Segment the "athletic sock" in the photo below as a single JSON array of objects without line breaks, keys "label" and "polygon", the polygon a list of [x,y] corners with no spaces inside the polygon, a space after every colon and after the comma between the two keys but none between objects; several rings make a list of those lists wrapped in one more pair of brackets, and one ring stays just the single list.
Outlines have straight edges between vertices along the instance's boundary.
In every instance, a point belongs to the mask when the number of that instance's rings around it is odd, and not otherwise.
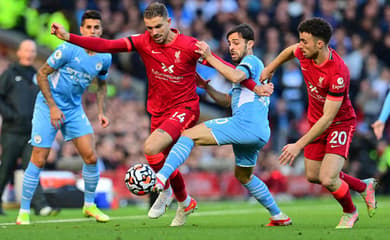
[{"label": "athletic sock", "polygon": [[253,175],[251,179],[248,183],[244,184],[243,185],[256,200],[266,208],[270,212],[271,216],[277,215],[281,212],[270,192],[268,188],[257,176]]},{"label": "athletic sock", "polygon": [[25,171],[23,181],[23,185],[21,201],[21,209],[26,211],[30,211],[31,201],[37,186],[39,182],[39,176],[42,169],[43,168],[39,168],[30,161]]},{"label": "athletic sock", "polygon": [[85,187],[84,196],[84,201],[87,205],[95,202],[95,193],[96,189],[99,179],[99,173],[96,164],[88,164],[83,163],[82,174],[84,181],[84,189]]},{"label": "athletic sock", "polygon": [[341,171],[339,175],[340,179],[344,180],[349,186],[349,188],[359,193],[361,193],[364,191],[365,191],[367,184],[359,179],[351,176]]},{"label": "athletic sock", "polygon": [[178,139],[177,143],[173,146],[162,168],[158,173],[162,175],[167,179],[171,176],[171,175],[189,156],[194,146],[194,143],[192,139],[188,137],[183,136]]},{"label": "athletic sock", "polygon": [[176,169],[171,175],[169,179],[174,193],[177,200],[179,202],[185,201],[188,197],[188,195],[186,191],[186,188],[184,180],[182,174]]},{"label": "athletic sock", "polygon": [[356,208],[353,203],[352,200],[348,185],[345,181],[341,180],[342,182],[341,186],[335,191],[333,192],[331,192],[335,199],[339,202],[343,209],[343,212],[347,213],[351,213],[355,212]]}]

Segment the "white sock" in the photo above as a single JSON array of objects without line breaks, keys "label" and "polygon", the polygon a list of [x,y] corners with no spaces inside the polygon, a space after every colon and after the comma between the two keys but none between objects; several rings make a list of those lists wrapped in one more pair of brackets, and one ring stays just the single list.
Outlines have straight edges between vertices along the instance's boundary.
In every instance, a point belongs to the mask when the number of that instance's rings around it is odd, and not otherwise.
[{"label": "white sock", "polygon": [[178,202],[179,206],[183,208],[184,208],[188,207],[191,201],[191,199],[190,195],[187,194],[187,196],[185,200],[181,202]]},{"label": "white sock", "polygon": [[19,212],[20,214],[25,213],[26,213],[30,214],[30,210],[22,209],[20,209]]},{"label": "white sock", "polygon": [[167,180],[162,174],[158,173],[157,172],[156,176],[159,180],[160,178],[160,182],[161,180],[165,185]]},{"label": "white sock", "polygon": [[95,204],[92,202],[84,202],[84,206],[86,207],[90,207],[91,206]]}]

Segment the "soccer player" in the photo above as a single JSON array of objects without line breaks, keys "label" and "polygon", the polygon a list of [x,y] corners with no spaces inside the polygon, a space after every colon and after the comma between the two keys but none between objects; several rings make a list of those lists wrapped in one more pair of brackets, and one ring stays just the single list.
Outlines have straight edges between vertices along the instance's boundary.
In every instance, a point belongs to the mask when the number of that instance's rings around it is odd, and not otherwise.
[{"label": "soccer player", "polygon": [[251,78],[259,83],[260,74],[264,66],[261,60],[253,55],[254,35],[253,29],[248,24],[240,24],[227,33],[227,38],[232,59],[237,65],[236,69],[227,66],[213,55],[210,52],[209,46],[204,42],[199,42],[195,45],[200,49],[196,50],[203,58],[226,78],[233,83],[231,95],[219,92],[207,84],[203,84],[206,90],[215,101],[222,106],[231,107],[234,116],[210,120],[184,131],[179,139],[171,150],[163,167],[157,174],[157,182],[154,188],[155,191],[161,191],[170,175],[187,159],[195,145],[221,145],[232,144],[235,156],[235,176],[254,198],[270,212],[271,220],[267,226],[278,226],[289,225],[293,222],[286,214],[282,213],[273,198],[268,188],[257,176],[253,175],[253,170],[256,165],[259,152],[268,141],[270,136],[270,131],[268,119],[269,96],[273,91],[273,84],[262,85],[263,96],[258,96],[240,85],[241,81]]},{"label": "soccer player", "polygon": [[340,221],[336,228],[352,228],[358,219],[358,212],[351,198],[350,189],[360,192],[368,208],[368,213],[371,218],[374,214],[376,206],[375,195],[376,180],[372,178],[361,181],[346,174],[341,171],[348,156],[349,148],[356,125],[356,116],[348,94],[350,81],[349,70],[340,56],[332,49],[327,46],[332,34],[332,29],[329,23],[320,18],[313,18],[301,22],[298,27],[300,43],[285,48],[261,73],[261,80],[270,79],[275,69],[283,63],[295,57],[299,60],[301,68],[307,87],[309,101],[308,112],[308,120],[311,126],[310,130],[294,143],[285,145],[279,158],[281,164],[291,164],[303,148],[304,150],[305,169],[307,180],[313,183],[320,184],[330,191],[335,199],[339,202],[343,209],[343,213]]},{"label": "soccer player", "polygon": [[390,93],[388,93],[385,100],[379,118],[370,126],[373,128],[375,136],[376,136],[377,140],[379,140],[382,138],[384,129],[385,127],[385,123],[387,120],[389,116],[390,112]]},{"label": "soccer player", "polygon": [[[195,69],[200,56],[195,52],[197,39],[181,34],[176,30],[170,27],[171,23],[166,6],[158,2],[153,2],[144,10],[144,21],[146,28],[146,32],[115,40],[109,40],[83,37],[69,33],[59,24],[52,24],[52,33],[62,39],[97,52],[124,52],[137,51],[143,60],[146,68],[148,80],[148,90],[147,109],[151,116],[151,134],[146,140],[144,146],[145,156],[149,164],[156,172],[161,169],[172,145],[178,138],[183,130],[196,124],[199,117],[199,98],[196,91]],[[165,191],[161,192],[148,213],[149,218],[158,218],[165,213],[167,204],[172,193],[172,189],[179,204],[175,218],[171,221],[171,226],[180,226],[185,224],[185,215],[192,212],[196,208],[197,202],[186,191],[184,180],[180,172],[175,170],[166,186]],[[254,86],[252,80],[246,83],[252,83],[249,88],[256,91],[259,86]],[[171,190],[169,182],[172,184]]]},{"label": "soccer player", "polygon": [[[82,173],[85,184],[83,214],[87,217],[95,217],[98,222],[109,222],[109,217],[100,211],[94,203],[95,193],[99,178],[99,174],[96,163],[97,158],[94,146],[93,129],[83,109],[81,102],[81,96],[92,80],[96,79],[98,83],[97,101],[100,125],[105,128],[109,125],[109,120],[104,114],[104,100],[106,92],[106,80],[111,60],[111,54],[99,54],[65,42],[57,48],[39,70],[37,78],[40,91],[36,99],[32,123],[31,143],[33,148],[30,162],[25,172],[23,183],[21,206],[16,222],[18,224],[30,224],[30,202],[39,180],[39,175],[47,159],[53,141],[58,130],[61,130],[65,140],[73,142],[84,161]],[[101,16],[99,12],[91,10],[84,13],[80,30],[81,34],[98,38],[102,33]]]}]

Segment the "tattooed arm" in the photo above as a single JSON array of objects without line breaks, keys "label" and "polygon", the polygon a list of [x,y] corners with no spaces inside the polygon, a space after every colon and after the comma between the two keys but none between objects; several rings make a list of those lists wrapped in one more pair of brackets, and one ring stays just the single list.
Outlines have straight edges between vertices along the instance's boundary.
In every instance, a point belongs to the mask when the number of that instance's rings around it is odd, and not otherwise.
[{"label": "tattooed arm", "polygon": [[110,125],[110,120],[104,114],[105,99],[107,92],[107,86],[106,81],[101,80],[97,78],[95,78],[95,81],[97,81],[98,88],[97,93],[97,97],[98,113],[98,117],[100,125],[104,128],[108,127],[109,123]]},{"label": "tattooed arm", "polygon": [[37,76],[38,85],[42,93],[45,98],[50,110],[50,116],[51,124],[57,129],[59,129],[63,123],[65,117],[61,110],[59,109],[54,100],[50,89],[50,85],[48,79],[48,75],[52,73],[56,70],[51,67],[46,63],[39,69]]}]

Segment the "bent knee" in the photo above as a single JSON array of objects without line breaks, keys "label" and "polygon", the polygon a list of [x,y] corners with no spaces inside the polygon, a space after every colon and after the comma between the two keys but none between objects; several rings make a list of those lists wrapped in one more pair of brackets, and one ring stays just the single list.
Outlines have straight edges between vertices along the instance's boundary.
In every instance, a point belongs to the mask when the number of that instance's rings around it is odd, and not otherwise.
[{"label": "bent knee", "polygon": [[93,152],[90,153],[83,157],[84,162],[87,164],[96,164],[97,160],[97,157],[95,153]]},{"label": "bent knee", "polygon": [[319,184],[321,183],[320,179],[316,176],[312,176],[308,175],[306,177],[307,181],[311,182],[309,183]]}]

